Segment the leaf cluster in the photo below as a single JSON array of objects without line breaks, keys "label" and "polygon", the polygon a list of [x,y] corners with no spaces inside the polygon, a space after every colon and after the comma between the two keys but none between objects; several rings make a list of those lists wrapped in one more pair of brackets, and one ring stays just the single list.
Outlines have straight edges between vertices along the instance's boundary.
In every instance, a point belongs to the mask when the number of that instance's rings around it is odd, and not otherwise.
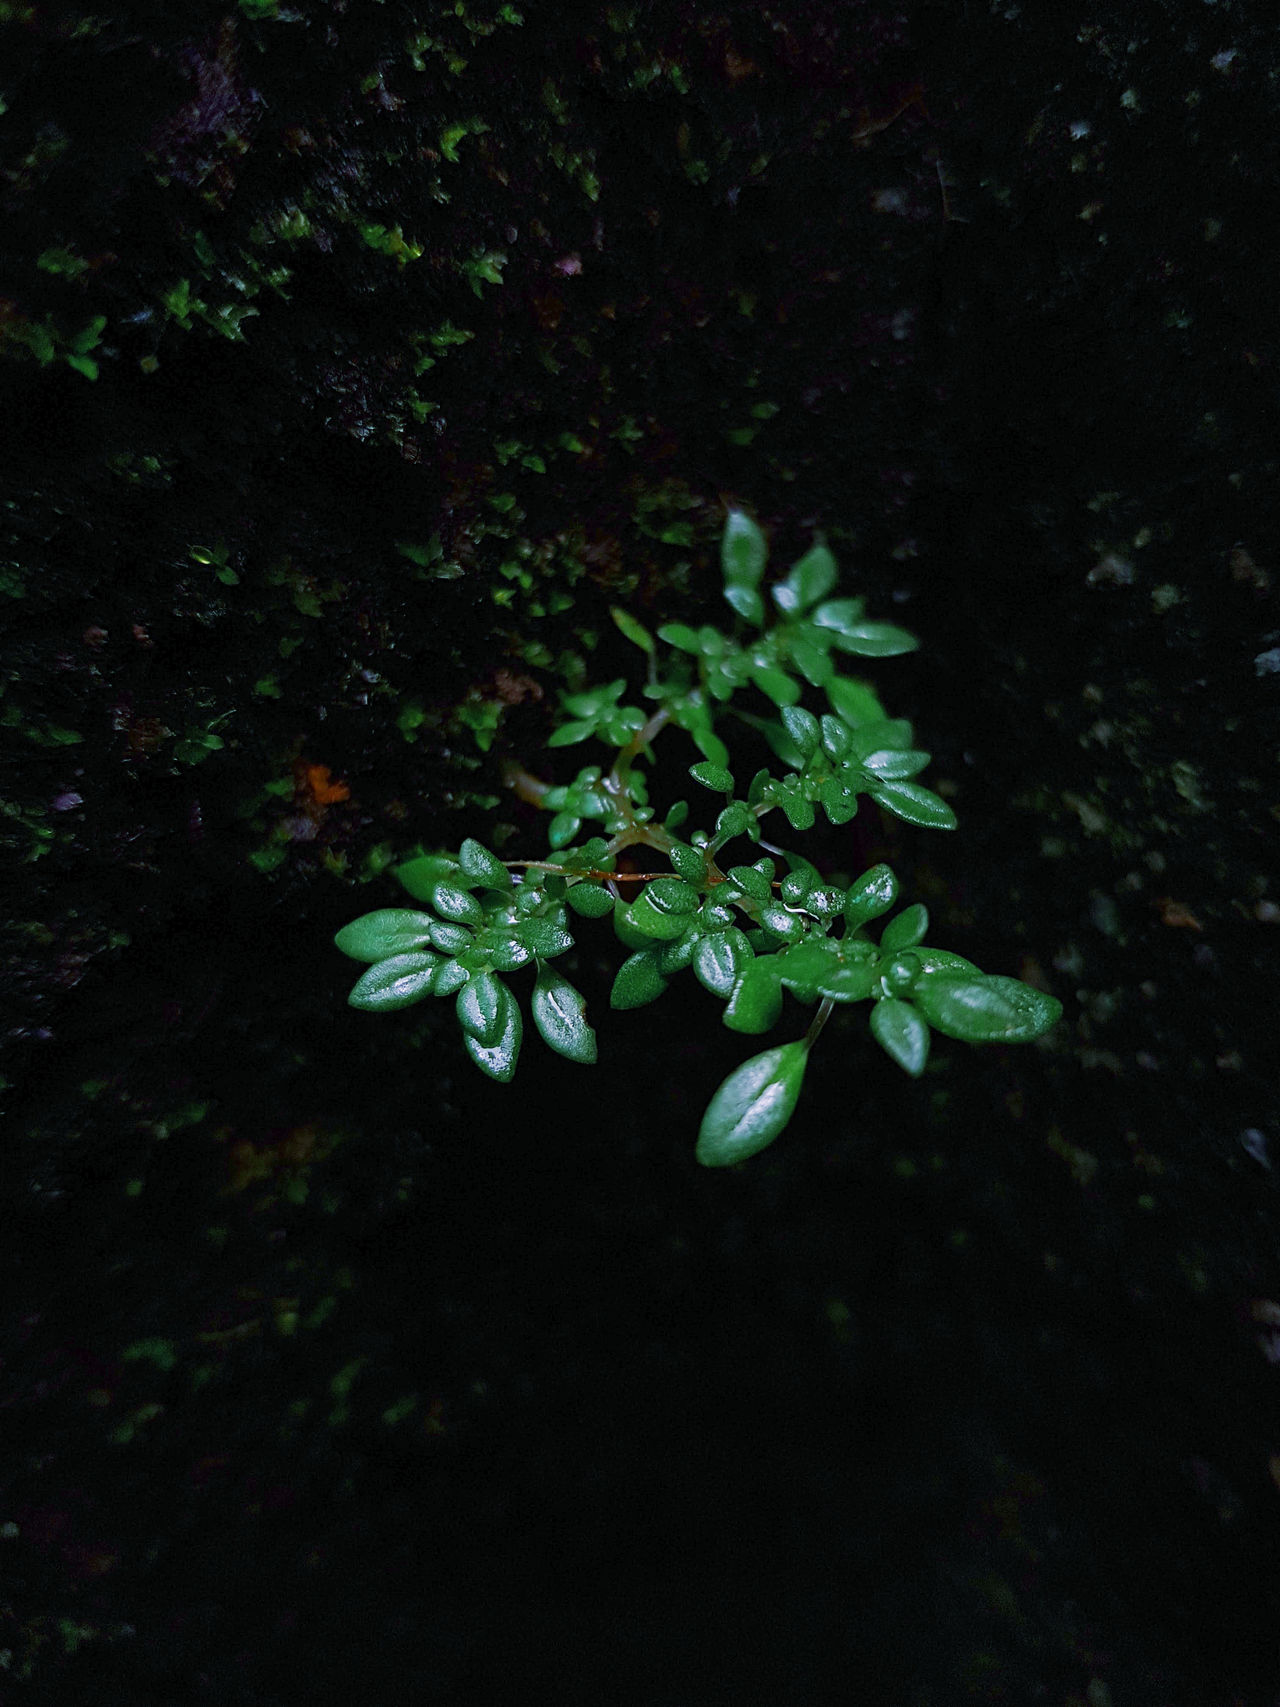
[{"label": "leaf cluster", "polygon": [[[624,702],[625,678],[564,695],[552,749],[597,740],[613,750],[612,763],[587,765],[566,785],[533,784],[548,821],[549,858],[506,862],[471,838],[455,853],[423,854],[395,871],[418,908],[371,912],[338,932],[337,947],[368,966],[350,994],[351,1004],[370,1012],[390,1012],[429,997],[452,996],[466,1051],[481,1070],[502,1082],[513,1077],[524,1033],[520,1005],[507,978],[532,967],[531,1014],[544,1043],[570,1060],[594,1063],[597,1043],[580,993],[550,962],[573,946],[576,920],[612,917],[615,934],[628,951],[613,980],[611,1006],[622,1011],[646,1006],[685,970],[724,1004],[723,1024],[748,1036],[769,1032],[782,1016],[784,992],[817,1012],[804,1037],[751,1058],[723,1082],[703,1117],[695,1154],[710,1167],[741,1161],[774,1141],[794,1112],[811,1047],[836,1007],[869,1001],[871,1037],[911,1077],[925,1071],[934,1032],[967,1043],[1022,1042],[1042,1036],[1061,1015],[1056,999],[1013,978],[986,975],[964,957],[926,945],[929,913],[917,903],[886,919],[898,898],[897,878],[883,863],[842,884],[825,877],[806,857],[763,840],[762,819],[777,811],[793,833],[811,830],[820,810],[835,827],[851,821],[862,796],[914,826],[953,828],[952,808],[917,778],[930,762],[907,720],[889,717],[870,683],[839,673],[841,656],[891,657],[914,649],[915,638],[895,625],[867,620],[861,599],[836,597],[836,561],[818,542],[764,593],[767,547],[758,526],[743,512],[730,509],[720,547],[725,599],[737,616],[733,633],[673,622],[651,634],[631,613],[614,610],[616,625],[647,657],[646,706]],[[693,782],[718,797],[707,827],[688,831],[690,803],[677,800],[658,823],[638,763],[669,724],[686,732],[703,758],[688,768]],[[739,789],[724,733],[733,716],[765,738],[780,768],[761,768]],[[619,878],[618,855],[644,845],[664,856],[668,872]],[[807,687],[822,692],[826,708],[815,712],[800,703]],[[761,696],[764,713],[732,702],[744,692]],[[601,832],[576,842],[585,823]]]}]

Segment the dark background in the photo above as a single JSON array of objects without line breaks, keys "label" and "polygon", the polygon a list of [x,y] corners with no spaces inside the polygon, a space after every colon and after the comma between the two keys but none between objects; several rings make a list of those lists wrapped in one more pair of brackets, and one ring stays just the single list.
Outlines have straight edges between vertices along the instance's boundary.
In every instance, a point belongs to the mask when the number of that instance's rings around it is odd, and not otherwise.
[{"label": "dark background", "polygon": [[[2,831],[13,884],[6,1089],[0,1694],[87,1707],[553,1699],[561,1702],[1262,1707],[1276,1697],[1280,1444],[1274,1003],[1277,619],[1276,30],[1259,5],[792,5],[155,3],[99,11],[37,3],[0,8],[0,400],[4,410]],[[715,618],[723,501],[749,505],[785,566],[821,527],[870,611],[918,631],[923,649],[873,672],[891,711],[914,718],[961,828],[945,837],[862,816],[808,849],[834,870],[888,856],[935,917],[930,940],[1055,991],[1065,1020],[1034,1049],[940,1048],[914,1084],[868,1043],[861,1009],[829,1028],[785,1138],[733,1174],[698,1170],[692,1142],[709,1091],[746,1051],[690,978],[642,1013],[610,1014],[611,931],[584,925],[573,961],[601,1038],[600,1065],[578,1070],[529,1042],[514,1087],[474,1072],[444,1003],[379,1020],[349,1011],[336,928],[397,896],[392,861],[476,833],[511,857],[539,851],[543,826],[501,789],[502,760],[567,777],[582,759],[543,751],[559,687],[635,670],[608,606],[660,621]],[[691,760],[674,735],[665,800]]]}]

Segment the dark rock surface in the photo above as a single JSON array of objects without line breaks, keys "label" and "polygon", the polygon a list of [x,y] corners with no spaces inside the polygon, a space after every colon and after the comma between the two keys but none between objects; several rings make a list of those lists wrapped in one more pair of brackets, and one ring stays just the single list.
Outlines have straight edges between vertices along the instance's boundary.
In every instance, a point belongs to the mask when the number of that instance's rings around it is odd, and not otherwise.
[{"label": "dark rock surface", "polygon": [[[1094,2],[1059,20],[1017,5],[636,5],[132,4],[106,14],[36,2],[0,8],[0,381],[4,410],[0,832],[10,868],[4,1213],[3,1664],[16,1701],[110,1704],[481,1701],[528,1693],[573,1702],[1264,1707],[1280,1687],[1280,1284],[1274,973],[1277,933],[1276,127],[1280,40],[1264,7]],[[601,1064],[581,1071],[529,1047],[513,1088],[478,1078],[445,1011],[353,1015],[333,930],[396,896],[391,861],[474,833],[528,854],[542,827],[500,787],[505,757],[541,771],[556,690],[632,669],[609,605],[658,621],[713,614],[721,497],[748,504],[787,563],[820,527],[875,612],[909,623],[923,649],[874,673],[891,709],[913,717],[962,824],[951,838],[860,819],[821,851],[836,866],[890,856],[947,946],[1054,990],[1065,1021],[1034,1050],[947,1050],[911,1084],[869,1046],[857,1011],[824,1039],[801,1112],[779,1145],[732,1175],[697,1170],[691,1146],[706,1095],[744,1052],[695,986],[635,1015],[607,1011],[613,940],[584,928],[576,965],[600,1032]]]}]

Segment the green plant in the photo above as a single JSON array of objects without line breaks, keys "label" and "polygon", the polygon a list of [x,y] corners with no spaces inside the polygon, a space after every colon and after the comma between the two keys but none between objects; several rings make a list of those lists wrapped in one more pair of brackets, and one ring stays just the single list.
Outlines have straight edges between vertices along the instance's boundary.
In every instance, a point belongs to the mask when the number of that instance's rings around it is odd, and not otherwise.
[{"label": "green plant", "polygon": [[[795,1109],[810,1049],[837,1005],[869,1000],[871,1035],[909,1075],[922,1074],[934,1031],[971,1043],[1028,1041],[1045,1033],[1062,1013],[1059,1001],[1014,978],[987,975],[957,954],[924,945],[929,916],[923,905],[906,906],[872,939],[867,928],[893,908],[899,885],[889,865],[877,864],[851,882],[831,881],[807,859],[765,840],[761,821],[776,811],[798,834],[813,828],[819,810],[837,827],[854,818],[860,794],[914,826],[952,828],[956,820],[947,802],[915,780],[928,762],[907,721],[889,717],[869,684],[838,672],[840,656],[886,657],[914,650],[916,638],[895,625],[867,620],[861,599],[833,597],[837,565],[824,544],[815,544],[763,597],[766,540],[745,512],[729,510],[721,546],[725,597],[738,618],[736,635],[673,622],[651,633],[621,608],[612,613],[621,633],[647,655],[646,706],[627,700],[625,679],[562,695],[563,718],[547,744],[558,749],[596,739],[612,751],[612,763],[587,765],[567,784],[551,785],[512,765],[507,780],[521,797],[549,811],[549,858],[504,860],[470,837],[457,852],[422,853],[395,870],[408,895],[430,910],[391,908],[369,913],[338,932],[336,946],[368,967],[349,995],[352,1006],[380,1014],[431,997],[453,996],[466,1050],[480,1069],[501,1082],[513,1078],[522,1039],[521,1009],[505,978],[532,967],[531,1016],[545,1043],[574,1062],[594,1062],[597,1043],[581,995],[551,962],[572,947],[577,920],[611,918],[627,954],[612,985],[611,1006],[630,1010],[654,1001],[685,968],[725,1004],[724,1024],[744,1034],[765,1033],[780,1019],[784,991],[818,1011],[804,1036],[749,1059],[723,1082],[705,1111],[695,1153],[706,1166],[728,1165],[756,1153],[777,1138]],[[658,821],[640,765],[669,724],[686,732],[702,756],[688,774],[719,799],[711,828],[687,830],[689,807],[680,800]],[[777,759],[740,788],[719,728],[728,714],[756,732]],[[621,857],[641,847],[663,858],[665,872],[628,871]],[[819,715],[799,704],[807,685],[824,694],[828,709]],[[732,704],[751,688],[764,695],[765,714]],[[749,857],[734,864],[724,854],[737,843]]]}]

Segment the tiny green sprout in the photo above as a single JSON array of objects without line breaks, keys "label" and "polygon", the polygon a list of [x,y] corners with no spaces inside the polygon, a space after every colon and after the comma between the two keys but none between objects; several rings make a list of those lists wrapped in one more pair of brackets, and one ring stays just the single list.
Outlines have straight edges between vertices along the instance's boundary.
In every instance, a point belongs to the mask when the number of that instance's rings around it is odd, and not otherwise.
[{"label": "tiny green sprout", "polygon": [[[724,1026],[750,1036],[769,1032],[782,1016],[785,995],[816,1010],[805,1036],[750,1057],[724,1080],[706,1108],[694,1152],[701,1165],[724,1168],[754,1156],[779,1137],[797,1106],[811,1049],[838,1006],[870,1002],[870,1035],[913,1078],[926,1071],[933,1032],[970,1044],[1032,1042],[1058,1022],[1059,1000],[1011,977],[986,975],[962,956],[925,945],[930,915],[918,902],[897,911],[899,882],[888,864],[876,864],[848,883],[824,874],[807,858],[764,839],[762,823],[773,812],[801,835],[823,814],[832,827],[849,823],[864,798],[915,827],[952,828],[957,820],[946,800],[916,779],[929,763],[908,721],[890,717],[869,682],[840,672],[842,657],[889,658],[916,649],[907,630],[867,618],[862,599],[838,597],[836,559],[818,542],[781,579],[766,587],[767,547],[763,532],[743,510],[729,509],[720,546],[724,598],[735,614],[731,631],[671,622],[652,634],[626,611],[611,612],[620,633],[646,655],[647,681],[634,699],[625,678],[564,694],[549,748],[603,744],[608,762],[584,765],[571,782],[551,784],[509,765],[506,779],[521,797],[548,812],[548,858],[505,860],[471,837],[455,852],[420,853],[395,870],[413,906],[377,909],[339,930],[335,946],[365,967],[348,1000],[371,1014],[394,1011],[430,997],[452,997],[465,1049],[479,1070],[502,1083],[514,1077],[524,1035],[520,1003],[508,979],[531,974],[530,1012],[541,1041],[568,1060],[591,1065],[598,1055],[583,996],[553,961],[574,947],[580,920],[611,920],[623,953],[609,1000],[617,1011],[647,1006],[687,969],[723,1007]],[[700,756],[688,766],[692,795],[658,816],[638,765],[669,726],[683,731]],[[774,768],[733,767],[727,743],[734,721],[773,752]],[[667,871],[619,869],[620,855],[642,847],[666,861]],[[701,802],[704,828],[687,825]]]}]

